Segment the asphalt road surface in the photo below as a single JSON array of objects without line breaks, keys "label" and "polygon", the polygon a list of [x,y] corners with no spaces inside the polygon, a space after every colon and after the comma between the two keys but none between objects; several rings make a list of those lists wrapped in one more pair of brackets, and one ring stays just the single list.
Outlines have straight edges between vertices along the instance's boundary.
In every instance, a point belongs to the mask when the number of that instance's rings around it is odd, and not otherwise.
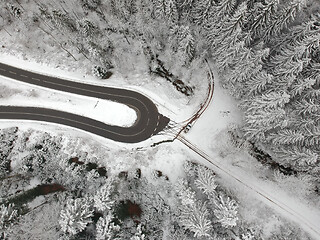
[{"label": "asphalt road surface", "polygon": [[[31,120],[49,122],[61,124],[84,130],[115,141],[127,143],[134,143],[143,141],[160,132],[169,123],[170,119],[160,114],[157,109],[154,103],[148,98],[139,93],[129,90],[105,87],[86,84],[43,75],[31,72],[0,63],[0,75],[8,77],[23,82],[61,91],[113,101],[127,105],[136,111],[137,115],[137,119],[134,125],[130,127],[121,127],[108,125],[102,122],[89,118],[66,112],[43,108],[30,107],[0,106],[0,119],[10,119]],[[113,114],[106,109],[106,114]]]}]

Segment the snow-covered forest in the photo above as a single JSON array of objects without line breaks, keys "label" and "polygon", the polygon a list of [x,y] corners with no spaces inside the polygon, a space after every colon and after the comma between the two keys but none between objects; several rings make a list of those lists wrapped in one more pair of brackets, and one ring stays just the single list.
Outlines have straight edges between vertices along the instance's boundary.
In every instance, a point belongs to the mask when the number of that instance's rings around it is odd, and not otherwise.
[{"label": "snow-covered forest", "polygon": [[[191,161],[193,160],[186,156],[181,166],[182,174],[174,180],[163,172],[151,167],[151,163],[160,155],[159,161],[163,161],[161,150],[155,149],[134,153],[101,146],[83,139],[67,137],[63,135],[31,130],[24,131],[17,128],[7,128],[0,131],[1,149],[1,180],[0,231],[2,239],[130,239],[134,240],[149,239],[263,239],[264,225],[248,223],[243,217],[250,212],[242,207],[232,192],[219,185],[219,179],[212,170]],[[269,230],[270,239],[310,239],[304,234],[282,218],[278,227]],[[266,225],[270,216],[260,216]]]},{"label": "snow-covered forest", "polygon": [[[68,70],[80,69],[85,73],[90,73],[103,81],[116,72],[128,76],[139,73],[163,77],[165,83],[171,82],[178,91],[191,98],[199,84],[198,79],[189,77],[205,66],[205,59],[213,63],[223,86],[234,97],[243,113],[243,124],[231,133],[235,146],[245,142],[247,151],[257,148],[287,175],[309,185],[313,202],[319,199],[320,179],[320,4],[317,0],[69,0],[0,0],[0,47],[3,52]],[[138,167],[124,170],[112,169],[111,159],[123,152],[106,153],[96,146],[88,146],[88,152],[81,151],[79,140],[69,139],[47,133],[21,130],[11,128],[1,130],[0,168],[1,188],[0,222],[2,238],[13,239],[245,239],[310,239],[306,235],[287,223],[266,233],[262,226],[248,224],[243,210],[235,195],[223,186],[212,171],[186,158],[183,177],[175,181],[157,169],[147,175]],[[139,155],[140,159],[154,158],[152,151],[145,155]],[[278,175],[278,180],[283,182],[286,177]]]}]

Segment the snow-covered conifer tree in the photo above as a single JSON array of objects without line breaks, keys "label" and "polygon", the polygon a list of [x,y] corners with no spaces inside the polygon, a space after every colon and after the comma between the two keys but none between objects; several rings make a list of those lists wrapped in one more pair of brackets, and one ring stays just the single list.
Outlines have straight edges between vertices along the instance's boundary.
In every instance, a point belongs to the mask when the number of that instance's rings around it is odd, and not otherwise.
[{"label": "snow-covered conifer tree", "polygon": [[22,14],[22,10],[18,7],[14,5],[11,4],[7,4],[7,8],[8,8],[10,13],[16,18],[20,18]]},{"label": "snow-covered conifer tree", "polygon": [[153,1],[154,9],[154,14],[157,19],[163,19],[165,16],[165,3],[164,1],[166,0],[155,0]]},{"label": "snow-covered conifer tree", "polygon": [[271,133],[270,136],[271,142],[276,145],[281,145],[281,144],[285,145],[289,145],[293,144],[297,145],[301,145],[301,142],[302,144],[304,140],[304,136],[300,131],[289,129],[282,129],[274,133]]},{"label": "snow-covered conifer tree", "polygon": [[221,28],[220,33],[221,34],[225,37],[232,35],[233,32],[237,31],[238,28],[242,28],[247,19],[247,7],[246,3],[242,3],[242,4],[238,6],[237,10],[235,12],[226,22]]},{"label": "snow-covered conifer tree", "polygon": [[68,14],[61,12],[63,11],[57,10],[53,10],[52,13],[52,18],[53,22],[60,30],[64,30],[75,31],[76,29],[75,23],[73,21],[68,15]]},{"label": "snow-covered conifer tree", "polygon": [[77,22],[77,26],[81,35],[87,38],[88,37],[93,37],[98,31],[97,27],[89,20],[87,19],[82,19],[78,21]]},{"label": "snow-covered conifer tree", "polygon": [[315,116],[319,117],[320,112],[320,108],[319,101],[316,100],[318,99],[314,99],[310,98],[312,99],[302,99],[301,101],[297,101],[295,105],[295,110],[297,113],[302,115],[305,116],[315,115]]},{"label": "snow-covered conifer tree", "polygon": [[[231,92],[235,97],[240,98],[247,93],[247,89],[243,87],[249,79],[260,73],[262,68],[262,61],[269,53],[268,49],[259,50],[253,51],[244,46],[240,46],[237,51],[228,57],[228,61],[223,62],[226,65],[219,65],[222,71],[227,67],[226,76],[227,81],[226,84],[230,88]],[[219,64],[221,58],[219,56]]]},{"label": "snow-covered conifer tree", "polygon": [[145,239],[145,234],[143,234],[142,229],[142,228],[141,224],[138,224],[136,233],[134,233],[136,234],[129,239],[132,240],[145,240],[146,238]]},{"label": "snow-covered conifer tree", "polygon": [[[312,86],[313,87],[316,83],[316,80],[312,78],[307,78],[297,77],[296,79],[291,86],[290,90],[290,94],[292,97],[301,96],[303,92],[304,93],[309,92],[309,90],[313,90]],[[310,96],[309,96],[309,97],[313,98]],[[316,97],[315,95],[314,97]]]},{"label": "snow-covered conifer tree", "polygon": [[199,165],[197,168],[197,178],[195,181],[196,186],[206,194],[211,194],[216,191],[215,190],[217,186],[215,182],[215,175],[213,171],[203,166]]},{"label": "snow-covered conifer tree", "polygon": [[[264,70],[262,70],[255,74],[244,83],[245,87],[247,90],[247,96],[254,96],[262,93],[267,88],[267,84],[271,83],[272,81],[273,75],[269,74]],[[259,69],[261,69],[260,66]]]},{"label": "snow-covered conifer tree", "polygon": [[166,18],[168,18],[170,23],[177,23],[178,19],[178,14],[177,9],[176,0],[165,0],[164,2],[165,10],[165,14]]},{"label": "snow-covered conifer tree", "polygon": [[234,55],[238,52],[239,48],[244,45],[241,41],[242,28],[246,20],[247,10],[245,2],[239,6],[234,14],[229,18],[224,21],[220,22],[217,26],[213,25],[207,29],[206,33],[206,37],[208,41],[209,46],[211,46],[213,50],[213,53],[216,58],[225,59],[225,63],[231,59],[222,56],[229,52],[232,60]]},{"label": "snow-covered conifer tree", "polygon": [[263,39],[269,40],[270,38],[276,34],[280,33],[283,29],[287,28],[290,23],[294,20],[297,14],[302,8],[306,3],[306,0],[295,0],[288,3],[287,7],[278,11],[278,13],[274,15],[273,20],[264,31]]},{"label": "snow-covered conifer tree", "polygon": [[214,6],[214,23],[216,23],[227,20],[230,16],[231,17],[235,10],[237,2],[236,0],[220,0],[218,4]]},{"label": "snow-covered conifer tree", "polygon": [[245,123],[243,127],[244,132],[244,136],[249,140],[253,140],[259,142],[265,142],[267,139],[267,135],[266,137],[267,132],[275,128],[283,128],[288,126],[288,122],[285,110],[281,109],[269,110],[265,110],[261,109],[260,111],[250,112],[246,113],[245,119]]},{"label": "snow-covered conifer tree", "polygon": [[108,71],[104,68],[100,66],[93,66],[92,71],[93,75],[101,79],[105,79],[107,75]]},{"label": "snow-covered conifer tree", "polygon": [[182,56],[184,58],[184,62],[187,64],[190,63],[194,56],[195,49],[194,40],[195,42],[193,35],[192,35],[189,27],[187,26],[180,26],[177,33],[178,51]]},{"label": "snow-covered conifer tree", "polygon": [[188,186],[186,181],[182,180],[180,181],[179,181],[177,185],[176,192],[178,196],[179,200],[180,198],[182,202],[182,205],[189,206],[190,206],[194,205],[196,200],[195,198],[195,194]]},{"label": "snow-covered conifer tree", "polygon": [[281,165],[287,166],[291,166],[295,169],[301,171],[308,171],[312,170],[320,159],[320,158],[319,154],[303,146],[300,147],[296,146],[275,146],[277,147],[273,147],[273,152],[276,153],[277,158]]},{"label": "snow-covered conifer tree", "polygon": [[188,187],[186,181],[179,181],[177,188],[177,195],[181,202],[180,212],[179,219],[180,224],[186,229],[192,231],[195,237],[206,237],[210,236],[210,233],[212,229],[212,225],[209,217],[209,213],[206,207],[206,204],[198,202],[195,197],[195,193]]},{"label": "snow-covered conifer tree", "polygon": [[304,54],[306,50],[303,46],[299,45],[301,46],[293,47],[291,46],[287,48],[282,50],[279,54],[273,57],[271,61],[273,66],[272,68],[275,75],[283,75],[286,77],[295,76],[301,72],[302,72],[304,65],[308,64],[310,60],[310,58],[306,57],[308,56],[304,57]]},{"label": "snow-covered conifer tree", "polygon": [[197,202],[191,209],[187,206],[183,206],[181,212],[180,220],[183,227],[193,232],[194,236],[194,237],[198,238],[205,237],[209,237],[212,230],[212,223],[209,218],[209,213],[208,211],[205,203],[201,203]]},{"label": "snow-covered conifer tree", "polygon": [[96,225],[96,239],[99,240],[113,240],[114,238],[114,234],[121,229],[120,228],[120,227],[116,225],[112,222],[112,215],[109,211],[106,217],[100,217]]},{"label": "snow-covered conifer tree", "polygon": [[276,92],[266,93],[249,100],[245,100],[242,104],[242,106],[244,106],[250,111],[254,112],[258,112],[262,109],[270,110],[274,110],[278,108],[284,108],[285,104],[287,104],[290,100],[290,95],[283,91],[281,92]]},{"label": "snow-covered conifer tree", "polygon": [[209,0],[195,0],[193,4],[193,6],[191,10],[193,21],[198,25],[205,25],[209,23],[213,16],[213,2],[215,1]]},{"label": "snow-covered conifer tree", "polygon": [[259,95],[255,97],[242,101],[241,105],[246,111],[244,130],[245,132],[245,136],[249,139],[253,139],[257,141],[265,141],[266,139],[265,133],[270,130],[278,127],[283,128],[288,126],[288,122],[285,110],[284,111],[285,106],[290,100],[290,96],[285,92],[270,92],[270,93]]},{"label": "snow-covered conifer tree", "polygon": [[280,0],[266,0],[268,1],[260,2],[260,1],[255,4],[253,9],[250,9],[250,16],[252,19],[252,24],[251,22],[250,27],[249,31],[253,37],[258,36],[262,36],[264,35],[264,31],[272,21],[274,16],[277,12],[279,1]]},{"label": "snow-covered conifer tree", "polygon": [[217,197],[219,198],[212,198],[210,199],[214,205],[215,206],[214,211],[213,209],[216,219],[217,217],[217,222],[219,222],[222,226],[226,228],[233,227],[237,225],[238,217],[238,205],[236,201],[228,197],[226,198],[221,196],[221,195]]},{"label": "snow-covered conifer tree", "polygon": [[18,213],[16,209],[14,209],[14,204],[10,204],[6,205],[5,204],[1,204],[0,207],[0,229],[2,230],[7,226],[17,217]]},{"label": "snow-covered conifer tree", "polygon": [[84,8],[90,9],[93,10],[97,9],[101,4],[101,0],[81,0],[82,3]]},{"label": "snow-covered conifer tree", "polygon": [[112,181],[108,180],[97,192],[93,197],[94,205],[95,208],[99,211],[111,210],[111,208],[114,202],[111,198],[111,196],[110,196],[113,190],[113,185]]},{"label": "snow-covered conifer tree", "polygon": [[59,223],[61,227],[61,230],[66,233],[72,235],[74,235],[84,230],[87,225],[92,222],[93,211],[91,205],[88,200],[89,199],[83,198],[78,198],[76,199],[69,199],[67,200],[65,208],[61,210]]},{"label": "snow-covered conifer tree", "polygon": [[177,9],[176,0],[155,0],[153,1],[154,9],[154,14],[156,18],[162,20],[166,20],[171,24],[173,24],[177,22],[178,20],[178,14]]},{"label": "snow-covered conifer tree", "polygon": [[295,46],[300,44],[300,42],[307,38],[311,36],[317,36],[318,33],[319,35],[320,30],[320,26],[318,26],[318,20],[314,19],[295,26],[291,27],[289,32],[282,33],[278,35],[273,37],[270,41],[270,48],[274,49],[276,52],[286,46]]}]

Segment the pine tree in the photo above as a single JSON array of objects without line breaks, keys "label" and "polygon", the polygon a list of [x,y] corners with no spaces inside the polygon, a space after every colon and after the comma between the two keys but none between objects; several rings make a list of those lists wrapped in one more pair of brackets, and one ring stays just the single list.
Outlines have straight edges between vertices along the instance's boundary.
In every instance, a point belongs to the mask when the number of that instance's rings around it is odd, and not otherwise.
[{"label": "pine tree", "polygon": [[238,29],[242,29],[244,25],[247,20],[247,7],[246,3],[242,3],[242,4],[238,6],[237,10],[235,12],[227,21],[221,28],[220,33],[221,35],[222,33],[223,37],[227,37],[233,34]]},{"label": "pine tree", "polygon": [[296,130],[286,129],[282,129],[280,130],[270,134],[270,138],[271,142],[275,145],[283,145],[281,144],[288,145],[302,145],[300,144],[304,141],[304,137],[302,133]]},{"label": "pine tree", "polygon": [[302,171],[309,171],[313,169],[316,165],[320,159],[319,151],[317,154],[316,152],[302,146],[303,147],[293,146],[288,147],[286,146],[276,146],[278,147],[273,147],[273,152],[277,154],[275,155],[282,165],[287,166],[292,166],[295,170]]},{"label": "pine tree", "polygon": [[285,49],[284,49],[277,55],[273,57],[271,61],[273,66],[272,67],[273,72],[275,76],[283,75],[286,77],[291,77],[295,76],[301,72],[302,72],[304,66],[309,64],[311,58],[305,57],[304,58],[304,54],[306,50],[304,46],[299,46],[295,47],[289,47]]},{"label": "pine tree", "polygon": [[207,31],[206,36],[209,44],[212,48],[213,53],[215,57],[222,59],[228,59],[228,60],[224,60],[227,62],[230,58],[221,57],[221,54],[224,55],[228,52],[232,59],[236,55],[239,50],[244,44],[241,39],[242,28],[246,20],[247,9],[245,3],[242,3],[238,8],[234,14],[224,22],[217,26],[210,27]]},{"label": "pine tree", "polygon": [[[312,86],[313,87],[315,85],[316,81],[315,79],[309,78],[305,78],[305,79],[301,77],[297,77],[294,83],[292,84],[290,90],[289,88],[290,95],[294,97],[297,96],[301,96],[302,94],[303,93],[308,94],[309,90],[313,90]],[[314,97],[316,97],[315,95]]]},{"label": "pine tree", "polygon": [[102,212],[106,210],[111,210],[111,208],[114,202],[111,198],[111,194],[113,190],[113,185],[112,181],[108,180],[97,192],[93,197],[94,205],[94,206],[97,210]]},{"label": "pine tree", "polygon": [[193,20],[194,23],[202,26],[208,24],[211,19],[212,19],[213,15],[213,1],[211,0],[195,0],[191,12]]},{"label": "pine tree", "polygon": [[100,217],[96,225],[96,239],[99,240],[110,240],[115,239],[114,237],[115,233],[119,231],[120,229],[120,227],[112,222],[112,215],[109,211],[106,217]]},{"label": "pine tree", "polygon": [[189,22],[193,21],[192,20],[191,12],[195,4],[196,0],[183,0],[179,1],[179,0],[177,2],[177,7],[180,17],[182,21],[181,22],[185,21]]},{"label": "pine tree", "polygon": [[196,200],[194,192],[190,188],[185,181],[180,181],[177,186],[176,190],[178,198],[181,202],[181,207],[178,209],[180,210],[179,219],[180,224],[185,228],[193,232],[195,237],[206,237],[210,236],[210,232],[212,231],[212,225],[209,219],[209,213],[206,207],[205,203],[200,203]]},{"label": "pine tree", "polygon": [[243,101],[242,106],[245,106],[248,111],[256,112],[260,112],[261,109],[266,110],[275,110],[279,108],[284,108],[286,103],[287,104],[290,100],[290,95],[283,91],[281,92],[272,92],[263,94],[252,99]]},{"label": "pine tree", "polygon": [[108,71],[104,68],[99,66],[94,66],[92,69],[92,71],[93,75],[101,79],[105,79],[107,75]]},{"label": "pine tree", "polygon": [[312,116],[319,117],[320,115],[320,108],[319,101],[316,100],[318,99],[314,99],[310,98],[312,99],[304,99],[300,101],[297,102],[294,107],[295,107],[297,113],[302,115],[305,116]]},{"label": "pine tree", "polygon": [[215,17],[216,20],[215,21],[216,23],[225,19],[227,19],[231,17],[234,12],[236,8],[237,1],[235,0],[221,0],[223,1],[219,1],[219,2],[216,6],[214,12],[216,13],[214,17]]},{"label": "pine tree", "polygon": [[154,14],[156,18],[162,20],[160,19],[164,19],[166,10],[165,9],[165,0],[155,0],[153,1],[154,9]]},{"label": "pine tree", "polygon": [[195,42],[193,35],[192,35],[189,27],[187,26],[181,26],[180,25],[177,39],[178,43],[178,51],[181,53],[185,60],[184,59],[185,64],[189,64],[192,60],[194,56],[195,52]]},{"label": "pine tree", "polygon": [[145,238],[145,234],[142,233],[142,228],[141,224],[138,224],[137,229],[137,231],[134,236],[129,239],[132,240],[144,240]]},{"label": "pine tree", "polygon": [[10,204],[6,205],[5,204],[1,204],[0,207],[0,230],[3,230],[16,219],[18,215],[18,211],[14,208],[14,204]]},{"label": "pine tree", "polygon": [[156,18],[162,20],[166,19],[169,23],[169,24],[173,24],[177,23],[178,19],[178,13],[177,9],[176,0],[155,0],[153,1],[154,9],[154,14]]},{"label": "pine tree", "polygon": [[179,181],[176,187],[176,192],[178,197],[181,201],[183,206],[191,206],[195,205],[196,200],[195,195],[195,194],[188,186],[187,182],[183,180],[182,180],[180,181]]},{"label": "pine tree", "polygon": [[[269,131],[275,128],[281,128],[281,129],[288,126],[288,122],[287,117],[285,110],[281,109],[277,109],[273,110],[271,109],[269,110],[264,110],[252,112],[245,112],[246,116],[245,117],[245,123],[243,128],[245,133],[245,137],[249,140],[253,140],[262,142],[266,140],[266,136],[265,134]],[[256,115],[251,115],[254,114]]]},{"label": "pine tree", "polygon": [[56,27],[57,27],[60,29],[67,31],[72,31],[72,32],[76,31],[76,25],[72,19],[70,18],[68,14],[61,12],[63,11],[57,10],[53,10],[51,16],[51,18]]},{"label": "pine tree", "polygon": [[245,135],[249,140],[262,141],[266,141],[266,133],[270,130],[277,128],[284,128],[288,126],[288,120],[286,112],[284,109],[286,105],[290,102],[290,97],[287,93],[283,92],[269,92],[271,93],[264,94],[248,99],[243,100],[240,106],[245,109],[245,123],[244,127]]},{"label": "pine tree", "polygon": [[66,203],[65,209],[61,210],[59,223],[61,227],[61,230],[66,233],[72,235],[74,235],[84,230],[87,225],[92,222],[93,211],[87,198],[78,198],[76,199],[68,199]]},{"label": "pine tree", "polygon": [[[316,84],[317,86],[317,81],[315,80],[315,85],[314,83],[315,89],[313,88],[309,88],[307,92],[305,92],[306,97],[312,99],[312,98],[317,99],[319,99],[320,97],[320,89],[318,88],[317,88]],[[311,82],[315,79],[310,79],[312,80],[309,82]]]},{"label": "pine tree", "polygon": [[283,33],[273,37],[270,41],[270,47],[273,51],[277,52],[280,48],[280,51],[283,47],[290,46],[295,46],[300,44],[300,42],[312,36],[318,36],[316,35],[320,33],[320,26],[318,26],[318,21],[317,19],[315,20],[311,20],[302,24],[294,26],[290,28],[290,31]]},{"label": "pine tree", "polygon": [[307,147],[314,150],[320,151],[320,129],[319,125],[320,119],[319,120],[320,113],[315,119],[317,122],[318,123],[308,129],[307,128],[304,132],[304,139],[303,146]]},{"label": "pine tree", "polygon": [[[214,57],[218,59],[220,65],[222,66],[226,66],[228,62],[229,59],[233,59],[233,58],[244,44],[244,42],[240,40],[241,36],[241,29],[237,28],[232,34],[228,36],[224,36],[223,34],[220,34],[220,29],[214,27],[207,30],[206,35],[207,40],[212,52]],[[225,64],[220,64],[220,62],[225,62]]]},{"label": "pine tree", "polygon": [[176,0],[164,0],[165,14],[166,18],[168,18],[170,23],[177,23],[178,21],[178,15],[176,3]]},{"label": "pine tree", "polygon": [[92,10],[96,10],[101,4],[101,0],[81,0],[82,4],[84,8]]},{"label": "pine tree", "polygon": [[98,29],[90,20],[86,19],[82,19],[77,22],[77,27],[79,31],[82,36],[87,38],[89,37],[91,38],[98,33]]},{"label": "pine tree", "polygon": [[[266,71],[262,70],[252,76],[251,78],[247,79],[247,80],[244,84],[247,91],[247,97],[255,96],[256,95],[260,94],[265,90],[267,89],[267,85],[271,83],[272,81],[273,75],[267,73]],[[263,67],[261,66],[257,67],[257,69],[261,69]]]},{"label": "pine tree", "polygon": [[200,164],[197,168],[197,178],[195,181],[195,185],[206,194],[212,194],[214,193],[217,186],[215,182],[215,175],[213,171],[203,166],[200,166]]},{"label": "pine tree", "polygon": [[244,240],[252,240],[256,239],[256,237],[253,231],[249,229],[248,228],[246,232],[241,234],[241,238],[239,239]]},{"label": "pine tree", "polygon": [[[263,60],[269,53],[268,49],[261,50],[257,50],[254,52],[245,47],[239,47],[238,52],[228,58],[226,74],[227,81],[226,85],[229,86],[232,95],[239,99],[243,97],[243,96],[247,94],[248,89],[244,88],[246,84],[251,78],[260,73],[262,68]],[[220,65],[221,70],[224,70],[223,66]]]},{"label": "pine tree", "polygon": [[232,199],[228,198],[230,197],[225,198],[220,195],[218,198],[212,198],[211,200],[215,207],[213,211],[214,211],[215,217],[217,218],[217,222],[219,222],[222,226],[226,228],[233,227],[237,225],[238,217],[238,205],[236,201]]},{"label": "pine tree", "polygon": [[271,37],[275,35],[280,33],[283,29],[287,28],[292,21],[294,20],[297,14],[305,4],[306,0],[294,0],[288,4],[288,6],[281,10],[276,14],[274,16],[272,21],[264,31],[264,34],[262,38],[268,41],[269,41]]},{"label": "pine tree", "polygon": [[20,18],[22,14],[22,10],[18,7],[14,5],[11,4],[7,4],[7,9],[8,7],[9,11],[12,15],[13,16],[16,18]]},{"label": "pine tree", "polygon": [[210,220],[209,219],[209,213],[205,204],[198,203],[194,205],[189,207],[187,206],[182,206],[182,208],[180,218],[181,223],[184,228],[189,230],[193,233],[195,238],[209,237],[212,230],[212,224]]},{"label": "pine tree", "polygon": [[257,2],[254,6],[254,8],[250,9],[250,17],[248,18],[252,18],[251,22],[250,20],[249,31],[254,39],[257,36],[263,36],[265,30],[271,22],[272,21],[274,16],[277,12],[278,8],[279,0],[268,0],[264,2]]}]

